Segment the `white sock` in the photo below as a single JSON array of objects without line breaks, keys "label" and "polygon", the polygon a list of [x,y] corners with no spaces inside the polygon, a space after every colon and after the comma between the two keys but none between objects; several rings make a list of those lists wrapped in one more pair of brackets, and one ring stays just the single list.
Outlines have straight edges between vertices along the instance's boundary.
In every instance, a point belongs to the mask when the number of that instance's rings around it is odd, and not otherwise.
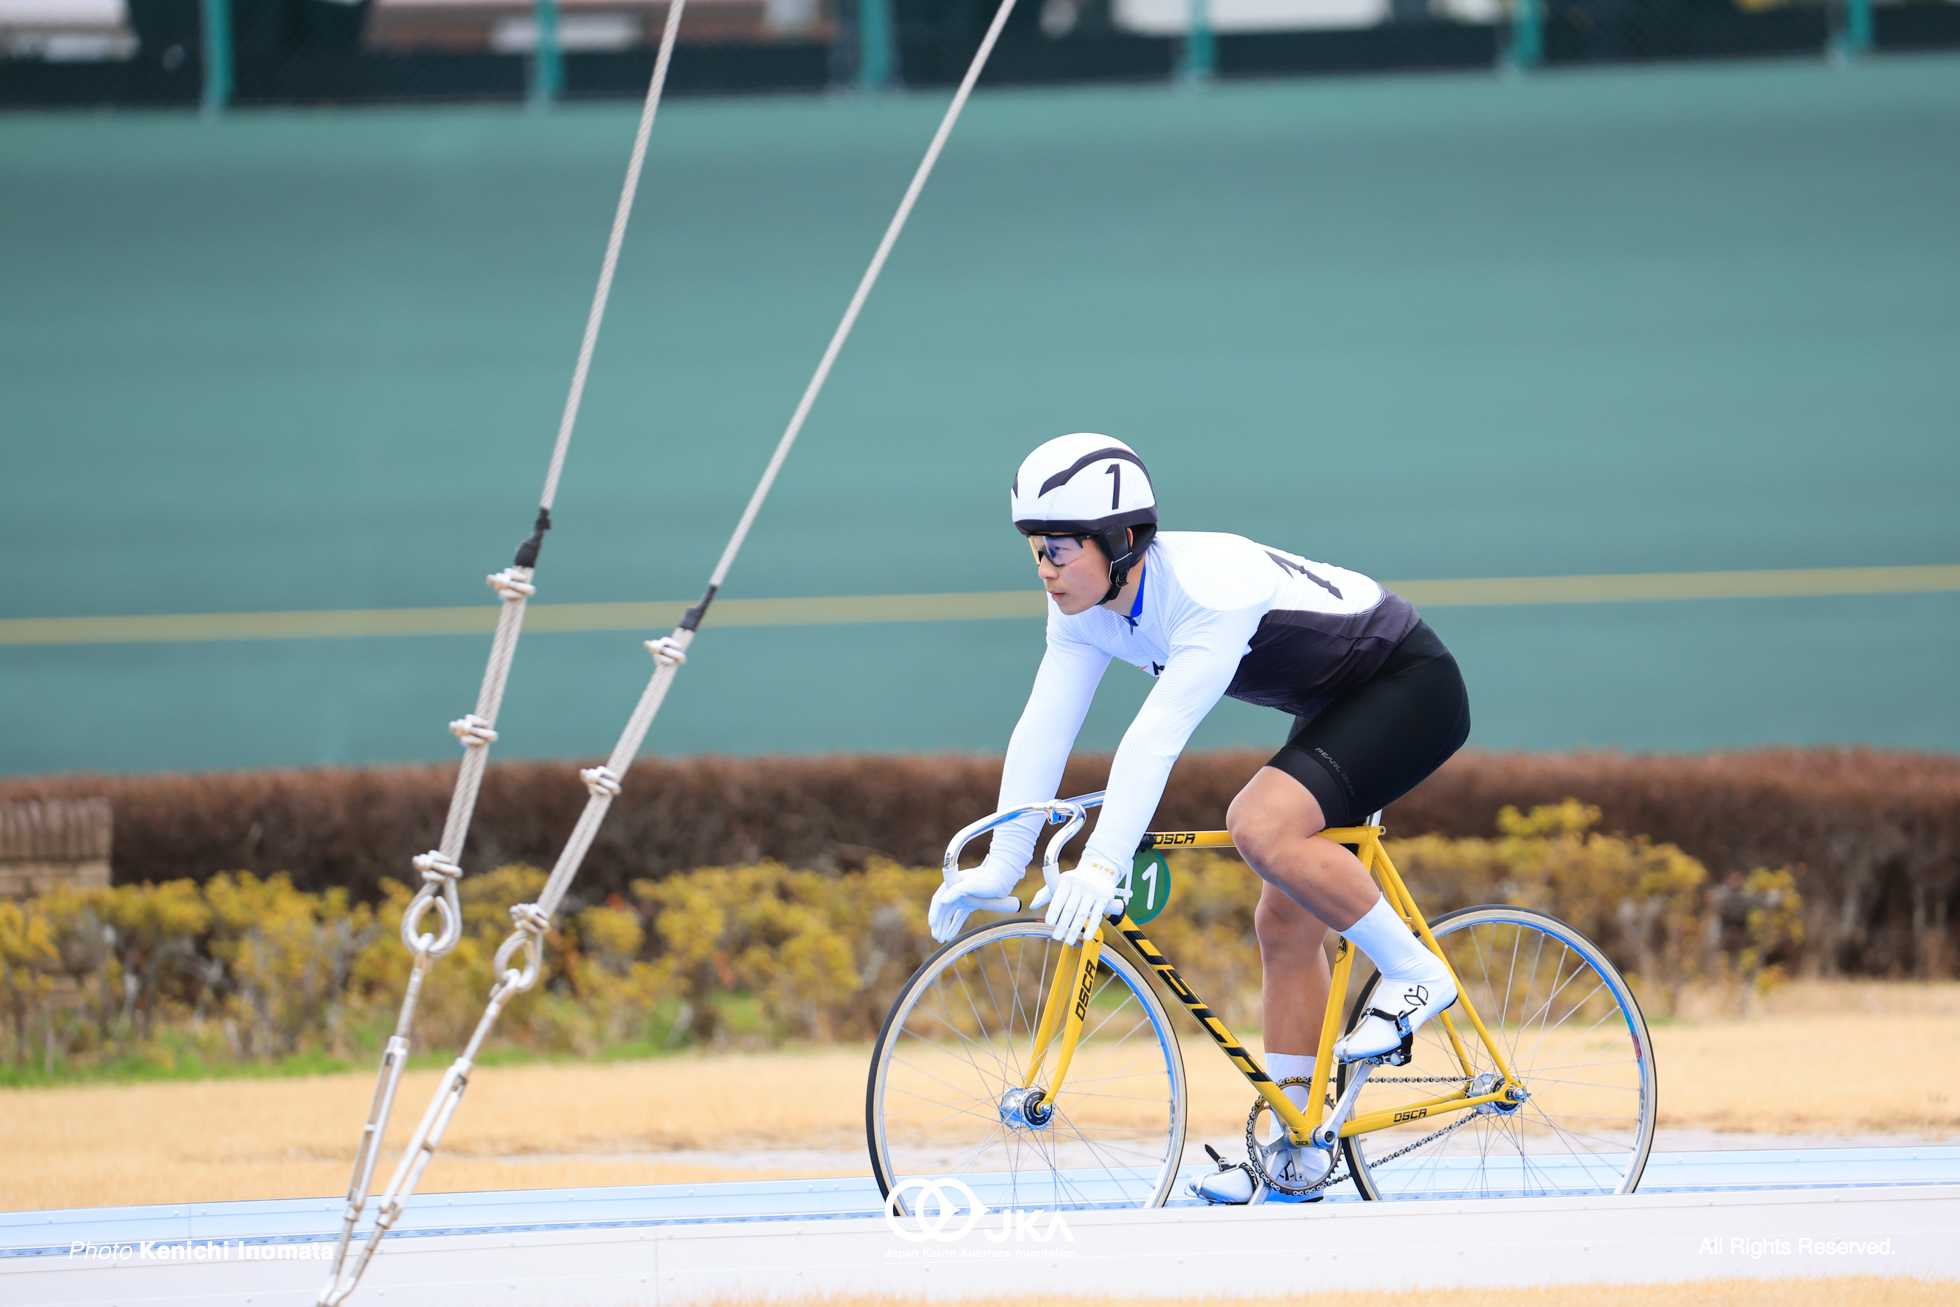
[{"label": "white sock", "polygon": [[[1312,1078],[1316,1063],[1316,1056],[1284,1053],[1267,1053],[1267,1072],[1275,1082],[1296,1077]],[[1309,1098],[1310,1084],[1286,1085],[1282,1091],[1296,1107],[1303,1108]]]},{"label": "white sock", "polygon": [[1381,896],[1372,908],[1342,934],[1372,960],[1383,975],[1402,980],[1440,981],[1448,976],[1442,963],[1410,929],[1397,912]]}]

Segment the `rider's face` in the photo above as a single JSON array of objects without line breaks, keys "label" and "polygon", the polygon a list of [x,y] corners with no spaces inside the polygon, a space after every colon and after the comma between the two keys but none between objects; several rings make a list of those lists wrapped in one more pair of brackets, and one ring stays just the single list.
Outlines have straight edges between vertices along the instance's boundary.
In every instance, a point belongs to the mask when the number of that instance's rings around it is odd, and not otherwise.
[{"label": "rider's face", "polygon": [[[1049,596],[1064,615],[1076,615],[1099,603],[1109,587],[1109,563],[1100,546],[1092,540],[1081,541],[1079,547],[1060,546],[1049,548],[1044,546],[1048,539],[1069,540],[1072,546],[1075,542],[1066,537],[1053,538],[1033,537],[1029,543],[1035,552],[1038,573]],[[1055,554],[1067,561],[1057,564]]]}]

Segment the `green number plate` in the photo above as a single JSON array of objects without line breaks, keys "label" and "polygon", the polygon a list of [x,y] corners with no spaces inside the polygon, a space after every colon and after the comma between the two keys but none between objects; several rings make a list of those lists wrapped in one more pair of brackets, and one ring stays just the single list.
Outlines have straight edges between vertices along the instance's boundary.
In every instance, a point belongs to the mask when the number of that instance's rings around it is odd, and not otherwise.
[{"label": "green number plate", "polygon": [[1170,896],[1171,886],[1170,870],[1164,855],[1159,851],[1152,849],[1136,854],[1128,881],[1133,892],[1128,905],[1128,913],[1132,921],[1139,925],[1149,922],[1162,911]]}]

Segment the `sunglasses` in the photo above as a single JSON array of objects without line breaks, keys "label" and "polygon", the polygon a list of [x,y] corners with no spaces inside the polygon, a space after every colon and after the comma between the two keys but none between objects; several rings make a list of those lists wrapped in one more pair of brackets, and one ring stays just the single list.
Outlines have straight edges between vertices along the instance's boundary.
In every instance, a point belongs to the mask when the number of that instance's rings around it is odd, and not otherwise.
[{"label": "sunglasses", "polygon": [[1038,559],[1045,558],[1058,567],[1066,567],[1082,555],[1088,536],[1037,536],[1028,537],[1031,548]]}]

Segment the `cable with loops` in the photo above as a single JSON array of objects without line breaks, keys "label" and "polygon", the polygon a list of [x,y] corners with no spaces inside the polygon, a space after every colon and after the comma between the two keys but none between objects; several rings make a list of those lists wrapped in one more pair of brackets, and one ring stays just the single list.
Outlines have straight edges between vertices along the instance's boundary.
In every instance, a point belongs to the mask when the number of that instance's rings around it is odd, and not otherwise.
[{"label": "cable with loops", "polygon": [[[458,1108],[478,1052],[510,997],[533,984],[541,971],[542,929],[532,930],[537,919],[548,925],[562,902],[682,663],[706,612],[724,580],[888,258],[1017,1],[999,0],[998,8],[932,140],[764,470],[698,604],[689,609],[671,635],[646,644],[656,663],[654,672],[605,765],[580,771],[590,797],[535,903],[512,909],[518,930],[499,947],[496,964],[500,973],[470,1040],[444,1077],[381,1200],[381,1212],[360,1256],[363,1267],[404,1209]],[[521,950],[527,959],[522,974],[502,969]]]},{"label": "cable with loops", "polygon": [[[461,910],[455,883],[462,873],[459,862],[480,790],[490,744],[498,738],[494,726],[507,684],[528,600],[536,593],[534,570],[566,458],[644,164],[651,131],[663,93],[686,0],[674,0],[669,7],[561,419],[556,435],[531,535],[519,544],[512,566],[485,578],[502,602],[475,710],[450,725],[465,748],[438,849],[412,860],[425,881],[404,916],[401,934],[415,961],[395,1030],[384,1051],[375,1091],[356,1156],[328,1281],[317,1297],[318,1307],[336,1307],[354,1291],[383,1234],[398,1216],[405,1197],[395,1196],[407,1173],[400,1171],[353,1266],[347,1265],[355,1229],[363,1211],[407,1052],[414,1011],[429,968],[461,940]],[[431,909],[441,914],[443,930],[436,936],[421,935],[417,925]],[[428,1159],[423,1156],[406,1182],[410,1193]]]}]

